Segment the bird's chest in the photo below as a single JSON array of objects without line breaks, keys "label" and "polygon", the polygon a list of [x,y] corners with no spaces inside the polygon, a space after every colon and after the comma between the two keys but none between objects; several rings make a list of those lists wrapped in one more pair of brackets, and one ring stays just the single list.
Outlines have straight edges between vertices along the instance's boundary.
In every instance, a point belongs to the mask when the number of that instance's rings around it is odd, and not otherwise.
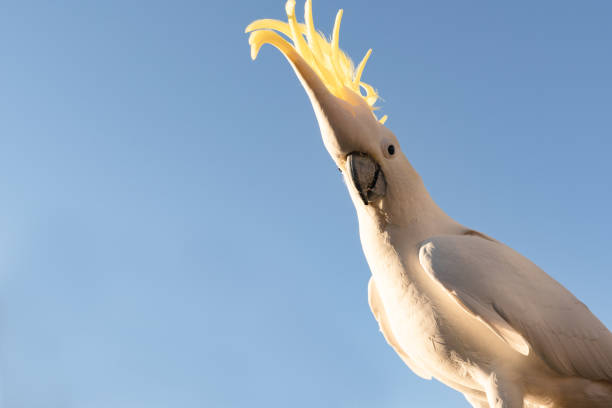
[{"label": "bird's chest", "polygon": [[390,328],[404,351],[413,359],[426,361],[444,359],[448,352],[444,332],[443,319],[437,306],[431,297],[420,289],[415,283],[404,285],[399,291],[394,288],[387,287],[383,284],[380,293],[388,319]]},{"label": "bird's chest", "polygon": [[400,251],[383,241],[373,248],[364,249],[372,274],[386,313],[390,328],[404,351],[416,359],[439,359],[446,352],[444,346],[444,333],[439,306],[434,298],[414,275],[420,272],[412,269],[412,260],[410,256],[399,257]]},{"label": "bird's chest", "polygon": [[[384,305],[389,327],[402,352],[407,355],[417,370],[428,373],[439,380],[455,388],[473,388],[477,387],[469,376],[465,366],[473,354],[468,347],[453,334],[456,328],[453,322],[449,322],[448,317],[436,298],[416,284],[407,285],[401,290],[381,284],[380,296]],[[379,280],[375,280],[377,287]]]},{"label": "bird's chest", "polygon": [[400,249],[383,240],[368,248],[364,244],[364,250],[388,320],[389,329],[404,353],[417,364],[436,377],[446,377],[454,382],[463,382],[460,366],[461,356],[465,354],[464,345],[458,341],[453,334],[455,327],[448,315],[449,311],[445,302],[446,297],[442,296],[439,290],[423,272],[420,267],[416,247],[411,253],[409,248]]}]

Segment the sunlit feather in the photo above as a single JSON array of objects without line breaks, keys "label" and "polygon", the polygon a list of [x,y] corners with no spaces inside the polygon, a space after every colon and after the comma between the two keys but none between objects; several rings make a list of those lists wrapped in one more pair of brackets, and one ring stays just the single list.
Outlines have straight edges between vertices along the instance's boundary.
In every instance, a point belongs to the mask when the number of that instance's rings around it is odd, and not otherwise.
[{"label": "sunlit feather", "polygon": [[[305,24],[298,23],[295,14],[295,0],[288,0],[285,9],[288,19],[287,23],[272,19],[265,19],[257,20],[248,25],[245,32],[252,32],[249,41],[251,48],[251,57],[255,59],[261,46],[267,43],[273,45],[286,55],[295,51],[314,70],[330,92],[338,98],[346,99],[346,90],[348,89],[361,97],[370,107],[372,111],[379,109],[374,106],[379,97],[375,89],[370,85],[360,80],[366,63],[371,54],[371,48],[367,53],[356,69],[352,61],[339,47],[339,32],[343,11],[339,10],[335,22],[331,42],[326,40],[324,36],[315,29],[313,17],[311,0],[306,0],[304,18]],[[379,121],[383,124],[387,118],[386,114]],[[278,32],[288,37],[286,39],[274,32]]]}]

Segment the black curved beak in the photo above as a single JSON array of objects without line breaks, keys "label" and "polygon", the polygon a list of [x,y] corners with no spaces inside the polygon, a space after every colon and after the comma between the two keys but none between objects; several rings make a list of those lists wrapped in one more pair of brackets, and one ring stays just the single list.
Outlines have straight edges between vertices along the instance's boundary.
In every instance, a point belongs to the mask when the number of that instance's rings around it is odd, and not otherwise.
[{"label": "black curved beak", "polygon": [[386,182],[383,171],[378,163],[367,154],[358,152],[352,152],[347,157],[347,168],[353,183],[365,205],[383,197],[386,192]]}]

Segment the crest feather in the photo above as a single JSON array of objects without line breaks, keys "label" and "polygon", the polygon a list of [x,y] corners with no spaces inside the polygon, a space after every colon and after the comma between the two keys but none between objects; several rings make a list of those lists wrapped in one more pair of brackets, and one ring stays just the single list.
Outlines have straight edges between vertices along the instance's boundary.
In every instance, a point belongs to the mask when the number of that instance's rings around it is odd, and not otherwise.
[{"label": "crest feather", "polygon": [[[255,59],[262,45],[268,43],[275,46],[285,54],[295,50],[309,65],[314,70],[330,92],[336,97],[347,100],[346,93],[347,88],[361,97],[373,111],[377,109],[374,105],[380,97],[374,88],[361,80],[365,65],[371,54],[372,49],[368,50],[362,61],[355,67],[352,61],[339,47],[339,33],[343,10],[339,10],[335,22],[331,41],[327,41],[323,35],[315,29],[313,20],[311,0],[306,0],[305,7],[304,23],[298,23],[295,14],[295,0],[288,0],[285,6],[288,22],[272,19],[263,19],[257,20],[248,25],[245,32],[250,33],[249,42],[251,46],[251,58]],[[387,114],[378,120],[383,124],[387,118]],[[280,36],[276,32],[283,34],[286,38]]]}]

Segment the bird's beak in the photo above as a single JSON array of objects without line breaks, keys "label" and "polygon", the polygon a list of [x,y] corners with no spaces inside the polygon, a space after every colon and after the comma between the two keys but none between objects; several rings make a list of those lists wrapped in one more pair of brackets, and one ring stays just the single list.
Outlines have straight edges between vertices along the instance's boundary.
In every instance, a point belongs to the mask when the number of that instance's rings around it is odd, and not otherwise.
[{"label": "bird's beak", "polygon": [[379,164],[367,154],[355,152],[349,154],[346,159],[348,173],[354,186],[358,192],[360,197],[365,205],[366,205],[385,196],[387,186],[384,174]]}]

